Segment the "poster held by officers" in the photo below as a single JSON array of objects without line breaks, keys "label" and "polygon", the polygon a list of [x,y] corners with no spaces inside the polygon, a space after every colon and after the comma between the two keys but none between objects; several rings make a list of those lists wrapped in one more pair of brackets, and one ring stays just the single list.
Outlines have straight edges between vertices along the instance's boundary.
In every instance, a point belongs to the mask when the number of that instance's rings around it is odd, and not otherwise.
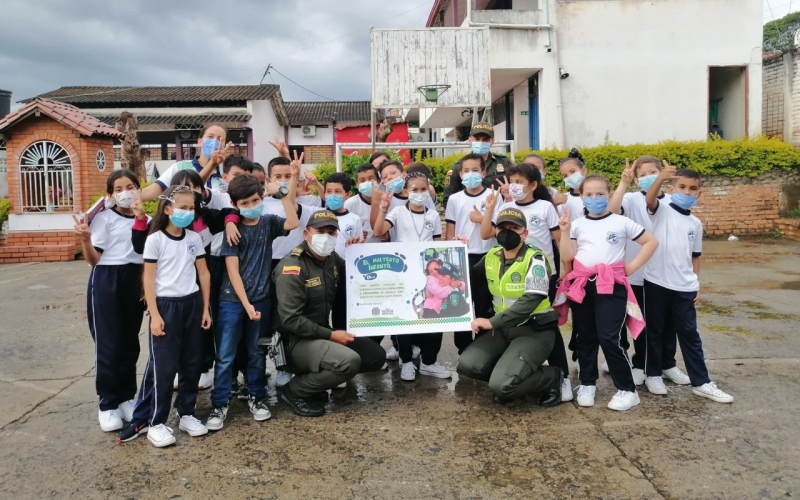
[{"label": "poster held by officers", "polygon": [[450,241],[431,241],[416,243],[396,243],[362,244],[347,247],[345,254],[347,277],[347,331],[357,336],[369,336],[460,331],[470,330],[470,322],[474,319],[469,282],[467,250],[463,243]]}]

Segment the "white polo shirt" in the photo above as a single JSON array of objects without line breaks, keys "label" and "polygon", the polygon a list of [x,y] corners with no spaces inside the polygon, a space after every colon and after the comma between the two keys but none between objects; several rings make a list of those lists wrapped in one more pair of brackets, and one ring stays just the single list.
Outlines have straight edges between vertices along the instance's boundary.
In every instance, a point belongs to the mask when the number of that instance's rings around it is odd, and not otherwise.
[{"label": "white polo shirt", "polygon": [[356,236],[363,237],[362,221],[359,215],[345,210],[345,212],[341,214],[334,212],[338,220],[339,227],[336,248],[335,250],[339,256],[343,257],[347,240]]},{"label": "white polo shirt", "polygon": [[405,242],[431,241],[436,237],[441,237],[442,233],[441,222],[438,211],[430,209],[426,207],[424,213],[412,212],[408,205],[393,208],[386,216],[386,221],[390,223],[395,230],[396,237],[392,241]]},{"label": "white polo shirt", "polygon": [[[639,191],[625,194],[622,204],[623,215],[628,217],[635,222],[639,224],[647,231],[653,233],[653,225],[648,212],[645,199],[647,193]],[[638,256],[642,246],[635,242],[629,242],[626,246],[626,253],[625,262],[629,263]],[[635,273],[628,277],[629,282],[633,285],[642,286],[644,279],[644,272],[648,264],[643,265]],[[662,193],[658,199],[668,204],[671,198],[670,195]]]},{"label": "white polo shirt", "polygon": [[[445,215],[445,222],[455,224],[455,236],[464,236],[469,238],[468,254],[485,254],[497,245],[496,239],[493,237],[488,240],[483,240],[480,234],[481,224],[472,222],[469,217],[475,207],[484,215],[486,211],[486,198],[492,191],[484,187],[480,194],[471,194],[464,190],[458,192],[449,197]],[[499,202],[495,207],[494,220],[499,210]]]},{"label": "white polo shirt", "polygon": [[[404,197],[396,193],[392,198],[387,214],[391,212],[394,208],[401,207],[405,207],[408,202],[408,197]],[[395,228],[392,228],[389,232],[390,240],[393,241],[405,241],[400,239],[399,239]],[[435,203],[433,199],[429,198],[426,204],[426,208],[435,212],[437,212]],[[413,241],[418,241],[416,240],[410,240]]]},{"label": "white polo shirt", "polygon": [[700,257],[702,253],[702,243],[703,229],[701,221],[689,212],[678,207],[673,204],[660,201],[656,211],[650,216],[653,223],[653,233],[659,242],[659,246],[649,262],[644,275],[645,280],[671,290],[683,292],[691,292],[699,290],[699,280],[693,269],[692,258]]},{"label": "white polo shirt", "polygon": [[297,203],[309,206],[311,207],[322,208],[322,202],[319,196],[314,195],[310,194],[308,195],[302,195],[296,196]]},{"label": "white polo shirt", "polygon": [[187,296],[199,290],[196,277],[195,260],[205,258],[205,253],[202,241],[199,235],[192,231],[184,229],[181,237],[175,237],[163,231],[159,231],[148,236],[145,245],[143,256],[145,263],[156,263],[156,274],[155,281],[157,297],[182,297]]},{"label": "white polo shirt", "polygon": [[115,265],[140,264],[144,262],[142,256],[134,251],[131,239],[132,233],[132,227],[135,221],[135,216],[126,216],[113,209],[108,209],[97,214],[90,223],[92,245],[101,255],[97,265]]},{"label": "white polo shirt", "polygon": [[590,267],[600,264],[611,265],[620,261],[624,261],[626,244],[639,238],[645,231],[643,227],[625,216],[609,213],[599,218],[582,217],[571,223],[570,238],[577,241],[577,252],[574,258],[585,266]]},{"label": "white polo shirt", "polygon": [[[227,192],[223,192],[217,188],[211,190],[211,198],[207,206],[208,208],[220,210],[224,208],[234,208],[230,198]],[[225,231],[212,236],[210,251],[210,255],[215,256],[220,256],[223,241],[225,238]]]},{"label": "white polo shirt", "polygon": [[[298,203],[298,210],[299,226],[290,232],[288,236],[276,238],[273,242],[273,248],[272,259],[275,260],[281,259],[299,245],[303,240],[303,233],[310,217],[318,208],[305,205]],[[286,213],[282,201],[271,197],[264,198],[264,213],[269,213],[274,214],[280,217],[286,218]]]},{"label": "white polo shirt", "polygon": [[558,213],[559,217],[563,215],[565,209],[569,209],[571,214],[570,217],[572,222],[579,218],[584,216],[584,206],[580,194],[576,191],[571,190],[566,194],[567,198],[567,201],[558,207]]},{"label": "white polo shirt", "polygon": [[[515,208],[521,211],[525,215],[526,219],[528,235],[526,242],[529,246],[542,250],[550,259],[554,263],[554,252],[551,231],[559,228],[558,221],[559,217],[552,203],[542,200],[534,200],[533,202],[527,203],[512,202],[504,204],[500,209],[500,211],[510,208]],[[496,224],[496,215],[494,221]]]},{"label": "white polo shirt", "polygon": [[359,194],[348,198],[344,204],[344,208],[348,211],[359,216],[362,222],[362,232],[366,231],[365,242],[368,243],[379,243],[380,239],[374,236],[370,222],[371,204],[371,200],[365,201],[363,197]]}]

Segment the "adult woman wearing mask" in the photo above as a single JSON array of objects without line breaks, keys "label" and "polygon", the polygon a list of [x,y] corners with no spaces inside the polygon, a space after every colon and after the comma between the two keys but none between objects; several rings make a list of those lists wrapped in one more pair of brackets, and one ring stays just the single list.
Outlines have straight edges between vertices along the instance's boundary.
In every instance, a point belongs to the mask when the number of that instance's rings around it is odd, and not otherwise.
[{"label": "adult woman wearing mask", "polygon": [[180,170],[194,169],[209,188],[218,187],[222,179],[217,167],[223,163],[225,157],[230,154],[233,143],[229,142],[225,146],[227,131],[223,126],[216,124],[209,124],[203,129],[197,141],[197,148],[201,153],[192,159],[178,162],[169,167],[155,182],[141,191],[141,201],[146,202],[156,199],[170,186],[173,175]]},{"label": "adult woman wearing mask", "polygon": [[[511,158],[491,152],[491,147],[494,142],[494,133],[492,125],[488,123],[482,122],[474,125],[470,132],[469,142],[473,153],[481,155],[486,163],[486,174],[482,184],[487,187],[500,186],[495,180],[504,176],[507,169],[514,164]],[[454,164],[447,174],[443,196],[443,203],[445,207],[450,196],[464,189],[460,174],[461,166],[459,161]]]}]

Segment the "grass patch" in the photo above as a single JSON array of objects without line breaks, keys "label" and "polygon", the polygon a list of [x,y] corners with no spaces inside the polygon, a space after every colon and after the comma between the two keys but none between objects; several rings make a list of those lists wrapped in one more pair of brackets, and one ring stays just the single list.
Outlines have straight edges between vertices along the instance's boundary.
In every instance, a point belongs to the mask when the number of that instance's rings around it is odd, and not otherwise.
[{"label": "grass patch", "polygon": [[761,320],[766,319],[778,320],[795,321],[800,321],[800,316],[789,314],[776,313],[766,312],[761,311],[759,312],[751,313],[750,318],[753,319],[757,319]]},{"label": "grass patch", "polygon": [[709,302],[701,301],[700,300],[700,304],[696,306],[696,311],[700,313],[707,314],[713,314],[723,316],[733,316],[733,306],[717,306]]},{"label": "grass patch", "polygon": [[730,337],[732,333],[737,333],[745,336],[751,338],[755,336],[755,333],[750,330],[739,327],[733,327],[725,326],[714,325],[706,327],[711,331],[720,333],[729,334]]},{"label": "grass patch", "polygon": [[739,302],[739,304],[746,307],[751,309],[762,310],[767,310],[771,309],[770,307],[764,304],[758,302],[750,301],[741,301],[743,302]]}]

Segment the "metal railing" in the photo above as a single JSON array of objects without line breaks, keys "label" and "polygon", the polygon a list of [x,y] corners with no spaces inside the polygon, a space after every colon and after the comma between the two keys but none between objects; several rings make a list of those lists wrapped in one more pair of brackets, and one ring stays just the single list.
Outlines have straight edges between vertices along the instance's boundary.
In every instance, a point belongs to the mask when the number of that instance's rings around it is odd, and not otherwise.
[{"label": "metal railing", "polygon": [[[471,146],[469,142],[395,142],[391,143],[350,143],[337,143],[335,147],[336,171],[341,173],[343,164],[342,157],[342,151],[346,149],[349,150],[376,150],[374,151],[387,150],[420,149],[470,149]],[[515,145],[515,141],[512,140],[494,141],[493,147],[503,147],[507,148],[512,159],[516,152]]]},{"label": "metal railing", "polygon": [[73,192],[74,188],[73,169],[71,159],[65,149],[57,143],[46,141],[41,141],[31,145],[23,152],[19,167],[19,175],[21,204],[22,212],[35,213],[70,212],[75,210]]}]

